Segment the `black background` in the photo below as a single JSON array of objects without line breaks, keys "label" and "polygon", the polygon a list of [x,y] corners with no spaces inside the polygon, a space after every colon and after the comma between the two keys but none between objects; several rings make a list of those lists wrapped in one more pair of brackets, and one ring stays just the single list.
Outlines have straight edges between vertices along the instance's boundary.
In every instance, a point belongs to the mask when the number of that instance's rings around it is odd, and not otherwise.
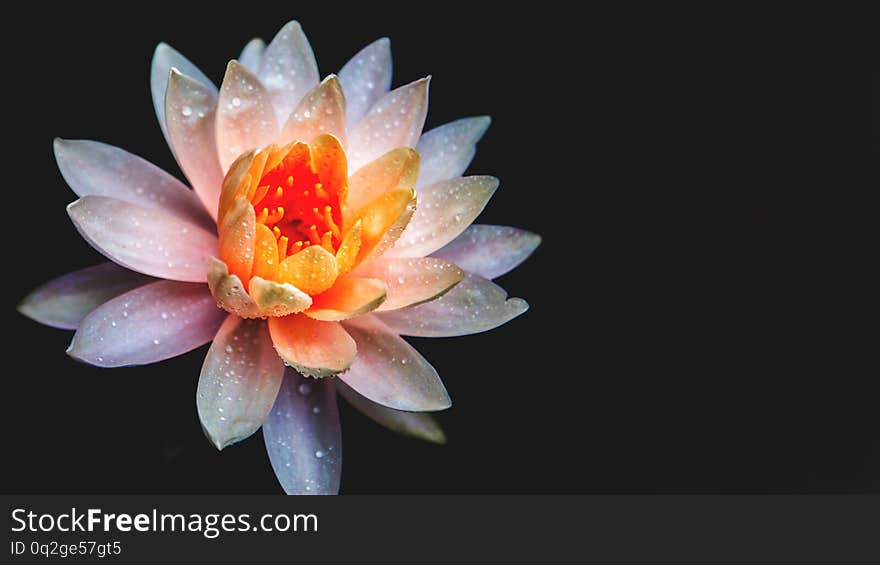
[{"label": "black background", "polygon": [[[253,35],[269,39],[288,19],[299,19],[312,43],[322,75],[337,71],[351,55],[378,36],[392,37],[396,85],[433,74],[427,129],[465,115],[491,114],[494,121],[469,172],[497,175],[503,184],[478,222],[515,225],[540,233],[545,241],[533,257],[499,284],[532,304],[529,313],[490,333],[455,339],[411,340],[439,371],[455,401],[440,417],[451,442],[439,447],[394,435],[342,405],[344,445],[343,493],[869,492],[880,486],[880,422],[877,401],[877,239],[866,197],[878,184],[868,180],[866,71],[846,68],[822,14],[765,5],[710,14],[628,7],[619,15],[589,9],[577,15],[552,4],[487,12],[475,3],[378,4],[351,12],[342,4],[246,6],[231,12],[149,4],[98,11],[82,5],[7,21],[3,112],[6,147],[3,269],[7,326],[4,335],[4,490],[15,492],[280,493],[259,435],[220,453],[203,437],[195,410],[195,387],[205,348],[156,366],[107,370],[78,364],[64,354],[71,333],[40,326],[15,313],[15,302],[44,280],[102,260],[76,233],[63,206],[74,199],[54,165],[52,137],[98,139],[125,148],[181,176],[156,124],[149,93],[149,62],[156,43],[167,40],[219,83],[225,65]],[[878,133],[875,111],[873,159],[876,164]]]}]

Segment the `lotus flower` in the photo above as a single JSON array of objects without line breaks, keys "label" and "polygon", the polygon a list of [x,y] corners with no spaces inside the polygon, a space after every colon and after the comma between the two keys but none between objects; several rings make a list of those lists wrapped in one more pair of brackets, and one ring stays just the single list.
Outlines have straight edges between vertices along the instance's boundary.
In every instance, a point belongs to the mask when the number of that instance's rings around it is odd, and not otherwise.
[{"label": "lotus flower", "polygon": [[75,359],[102,367],[148,364],[174,357],[211,341],[197,387],[197,410],[206,435],[219,450],[262,429],[268,454],[279,482],[288,494],[326,494],[339,492],[342,442],[335,393],[386,427],[435,442],[444,442],[443,432],[426,412],[448,409],[451,401],[435,369],[400,336],[455,337],[491,329],[523,313],[529,307],[490,281],[518,265],[537,247],[540,237],[517,228],[472,224],[496,189],[499,181],[490,176],[462,176],[490,122],[486,117],[465,118],[421,134],[427,111],[428,77],[392,90],[390,42],[383,38],[362,49],[336,74],[320,80],[313,52],[298,22],[288,22],[268,46],[256,38],[228,66],[219,91],[201,71],[167,44],[158,45],[152,62],[151,87],[158,124],[193,190],[150,163],[119,148],[92,141],[55,140],[55,156],[62,175],[79,198],[67,210],[80,235],[111,261],[68,274],[39,287],[21,302],[20,311],[43,324],[76,331],[67,353]]}]

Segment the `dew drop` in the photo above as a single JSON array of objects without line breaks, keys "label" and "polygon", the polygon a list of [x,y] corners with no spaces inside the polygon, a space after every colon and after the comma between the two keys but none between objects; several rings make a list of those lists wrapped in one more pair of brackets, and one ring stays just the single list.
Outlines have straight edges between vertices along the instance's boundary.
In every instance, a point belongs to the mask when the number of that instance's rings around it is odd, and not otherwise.
[{"label": "dew drop", "polygon": [[310,394],[311,392],[311,386],[307,383],[303,383],[299,385],[298,390],[301,395],[306,396]]},{"label": "dew drop", "polygon": [[319,406],[315,406],[311,409],[314,414],[318,414],[321,412],[321,408]]},{"label": "dew drop", "polygon": [[315,453],[316,458],[321,458],[324,456],[324,452],[320,450],[317,450]]},{"label": "dew drop", "polygon": [[153,343],[154,345],[158,345],[160,344],[160,340],[158,339],[153,339]]},{"label": "dew drop", "polygon": [[189,106],[184,105],[181,110],[182,115],[186,117],[192,115],[192,108]]},{"label": "dew drop", "polygon": [[235,96],[232,100],[232,105],[236,107],[238,107],[241,105],[241,101],[240,98],[236,97]]}]

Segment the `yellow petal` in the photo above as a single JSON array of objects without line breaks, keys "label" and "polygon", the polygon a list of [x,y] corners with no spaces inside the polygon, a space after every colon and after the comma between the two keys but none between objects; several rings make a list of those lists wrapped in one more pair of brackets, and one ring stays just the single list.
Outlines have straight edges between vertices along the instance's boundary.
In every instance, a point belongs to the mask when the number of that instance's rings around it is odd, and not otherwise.
[{"label": "yellow petal", "polygon": [[298,252],[282,261],[279,267],[276,281],[283,283],[289,283],[312,296],[319,294],[330,288],[336,280],[339,272],[335,256],[321,246],[313,245]]},{"label": "yellow petal", "polygon": [[[394,226],[395,230],[392,236],[395,241],[403,230],[414,209],[415,201],[415,193],[413,189],[396,188],[381,195],[360,209],[357,214],[363,225],[362,241],[357,260],[362,262],[385,237],[386,233]],[[404,220],[403,226],[399,226],[399,220]]]},{"label": "yellow petal", "polygon": [[312,159],[313,169],[322,185],[323,189],[329,193],[337,195],[340,202],[344,202],[348,188],[348,179],[347,164],[345,152],[340,142],[335,136],[328,134],[322,134],[314,138],[310,144]]},{"label": "yellow petal", "polygon": [[262,224],[256,224],[255,251],[252,276],[270,280],[275,278],[278,268],[279,262],[277,241],[272,231],[266,226]]},{"label": "yellow petal", "polygon": [[346,277],[338,280],[334,286],[320,295],[315,297],[311,308],[304,313],[308,316],[315,319],[327,321],[338,321],[361,315],[373,310],[380,306],[386,297],[386,285],[383,281],[376,279],[353,277]]},{"label": "yellow petal", "polygon": [[356,263],[361,244],[361,239],[363,230],[362,225],[362,221],[358,220],[345,234],[337,251],[336,256],[340,276],[350,271]]}]

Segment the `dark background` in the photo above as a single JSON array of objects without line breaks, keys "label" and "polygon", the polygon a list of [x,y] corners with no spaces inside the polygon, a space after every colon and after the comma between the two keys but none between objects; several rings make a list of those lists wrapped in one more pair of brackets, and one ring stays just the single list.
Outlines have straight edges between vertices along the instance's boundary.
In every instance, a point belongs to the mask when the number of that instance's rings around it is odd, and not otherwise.
[{"label": "dark background", "polygon": [[877,188],[878,118],[873,114],[873,153],[867,148],[866,69],[848,69],[823,14],[765,5],[709,14],[628,7],[620,15],[591,10],[576,15],[550,3],[483,14],[476,4],[380,4],[351,14],[341,5],[305,8],[253,5],[228,13],[148,5],[93,12],[83,4],[7,22],[3,112],[5,141],[4,298],[5,492],[279,493],[260,435],[219,453],[203,438],[195,408],[195,387],[206,347],[155,366],[108,370],[78,364],[63,354],[72,334],[38,325],[15,313],[14,306],[30,289],[50,278],[102,260],[74,230],[63,206],[74,199],[50,156],[52,137],[97,139],[125,148],[180,176],[155,120],[149,92],[149,63],[155,44],[167,40],[219,83],[226,63],[254,35],[269,40],[288,19],[300,19],[315,51],[322,75],[337,71],[362,45],[387,34],[392,40],[396,86],[433,73],[427,129],[466,115],[491,114],[494,120],[469,171],[499,176],[503,184],[478,222],[516,225],[542,234],[545,242],[528,262],[498,282],[531,303],[531,311],[494,332],[462,338],[412,341],[442,375],[455,404],[440,417],[451,441],[443,447],[395,436],[341,403],[344,440],[343,493],[874,492],[880,487],[880,419],[878,415],[876,210],[865,197]]}]

